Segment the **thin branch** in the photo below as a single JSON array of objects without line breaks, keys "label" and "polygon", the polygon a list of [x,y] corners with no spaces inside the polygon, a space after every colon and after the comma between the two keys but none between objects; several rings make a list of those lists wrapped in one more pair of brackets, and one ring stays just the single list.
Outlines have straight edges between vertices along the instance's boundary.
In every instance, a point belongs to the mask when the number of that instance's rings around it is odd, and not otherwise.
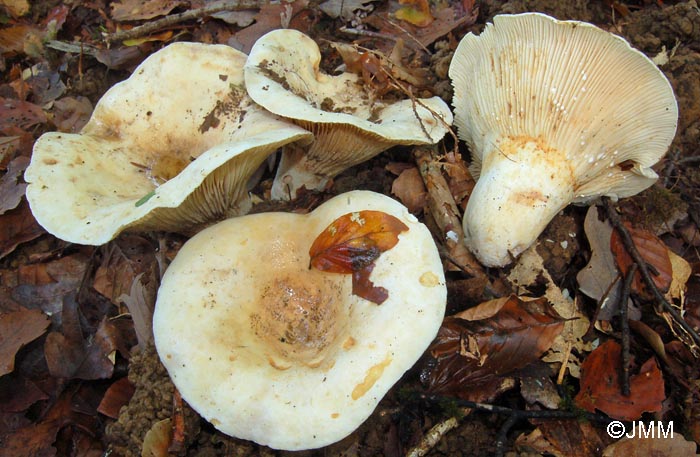
[{"label": "thin branch", "polygon": [[108,43],[112,43],[141,37],[185,21],[207,17],[220,12],[246,10],[259,8],[267,2],[251,0],[226,0],[208,5],[201,8],[194,9],[183,12],[170,15],[164,17],[127,30],[122,30],[106,36],[105,39]]},{"label": "thin branch", "polygon": [[619,233],[624,246],[638,267],[642,278],[645,284],[652,292],[655,298],[689,336],[691,337],[695,344],[700,346],[700,337],[696,331],[687,323],[679,313],[665,298],[656,286],[650,274],[648,265],[642,257],[635,245],[629,232],[622,223],[618,215],[609,198],[604,197],[603,200],[609,220],[613,226]]},{"label": "thin branch", "polygon": [[628,303],[632,282],[639,266],[636,263],[631,265],[625,277],[619,303],[621,330],[622,336],[621,340],[622,346],[622,368],[621,391],[624,396],[630,397],[630,332],[628,316]]}]

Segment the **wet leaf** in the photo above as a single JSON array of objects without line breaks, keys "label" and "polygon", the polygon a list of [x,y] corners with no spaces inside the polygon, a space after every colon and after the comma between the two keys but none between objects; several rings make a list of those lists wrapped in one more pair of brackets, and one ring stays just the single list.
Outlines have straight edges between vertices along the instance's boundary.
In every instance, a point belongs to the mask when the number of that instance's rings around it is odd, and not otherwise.
[{"label": "wet leaf", "polygon": [[630,396],[626,397],[621,392],[620,380],[621,360],[621,346],[616,342],[610,339],[588,355],[582,366],[581,389],[575,399],[576,405],[590,412],[601,411],[613,418],[621,420],[638,420],[644,412],[660,412],[665,398],[663,376],[654,359],[650,359],[642,365],[638,374],[630,376]]},{"label": "wet leaf", "polygon": [[[672,267],[667,247],[658,237],[648,230],[632,227],[626,223],[624,224],[629,232],[636,247],[644,261],[655,269],[658,274],[654,274],[650,271],[653,280],[657,288],[662,292],[668,291],[673,277]],[[633,261],[631,257],[627,252],[617,231],[613,230],[610,241],[610,246],[615,258],[615,261],[623,276],[626,274]],[[636,292],[649,295],[640,273],[637,272],[631,287]]]},{"label": "wet leaf", "polygon": [[428,391],[454,395],[470,400],[479,401],[486,400],[503,377],[524,367],[541,357],[564,327],[563,319],[556,313],[546,299],[540,299],[527,301],[512,295],[504,298],[488,301],[466,311],[445,319],[429,351],[436,360],[436,364],[427,377]]},{"label": "wet leaf", "polygon": [[16,208],[19,204],[24,194],[27,184],[18,181],[29,164],[29,158],[21,156],[11,161],[7,168],[6,173],[0,179],[0,216],[7,211]]},{"label": "wet leaf", "polygon": [[394,216],[378,211],[367,210],[343,215],[331,223],[314,241],[309,251],[310,259],[310,266],[319,270],[333,273],[352,274],[352,293],[380,305],[388,298],[388,292],[383,287],[375,287],[369,278],[374,266],[374,261],[384,252],[394,247],[398,242],[398,235],[409,228]]},{"label": "wet leaf", "polygon": [[0,314],[0,377],[14,370],[15,355],[23,346],[44,334],[50,323],[50,321],[45,314],[38,310],[22,309],[18,311],[4,314]]}]

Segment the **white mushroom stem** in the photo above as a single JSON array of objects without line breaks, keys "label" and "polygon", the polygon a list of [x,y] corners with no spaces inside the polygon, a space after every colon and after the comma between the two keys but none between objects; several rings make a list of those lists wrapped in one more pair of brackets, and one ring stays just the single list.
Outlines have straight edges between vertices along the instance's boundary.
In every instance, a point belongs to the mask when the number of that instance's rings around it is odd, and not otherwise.
[{"label": "white mushroom stem", "polygon": [[493,144],[493,148],[486,153],[479,182],[469,199],[463,223],[466,244],[485,266],[500,266],[508,263],[533,243],[552,218],[570,202],[574,195],[574,176],[569,161],[565,160],[561,151],[547,146],[541,139],[525,137],[501,137]]}]

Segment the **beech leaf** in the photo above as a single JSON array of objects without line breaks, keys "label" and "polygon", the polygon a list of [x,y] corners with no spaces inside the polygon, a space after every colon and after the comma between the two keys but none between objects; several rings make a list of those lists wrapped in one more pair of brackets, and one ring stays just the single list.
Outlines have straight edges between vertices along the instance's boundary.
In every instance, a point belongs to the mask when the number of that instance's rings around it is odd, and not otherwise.
[{"label": "beech leaf", "polygon": [[435,393],[452,394],[472,401],[484,401],[492,396],[494,387],[499,385],[504,376],[514,372],[537,360],[551,345],[564,326],[564,321],[545,299],[527,301],[512,295],[504,298],[488,301],[466,311],[445,319],[435,341],[429,350],[436,361],[435,367],[423,375],[423,380],[427,378],[428,390]]},{"label": "beech leaf", "polygon": [[50,321],[46,315],[39,310],[35,310],[21,309],[21,310],[4,314],[0,314],[0,377],[13,371],[15,358],[16,353],[25,345],[44,334],[50,323]]},{"label": "beech leaf", "polygon": [[601,411],[613,418],[621,420],[638,420],[644,412],[659,412],[662,408],[662,403],[665,399],[664,388],[664,382],[662,374],[653,358],[644,363],[639,373],[630,377],[630,393],[629,397],[622,395],[619,375],[622,357],[621,352],[621,346],[613,340],[609,340],[588,355],[582,366],[581,388],[574,402],[580,407],[590,412]]},{"label": "beech leaf", "polygon": [[381,253],[394,247],[398,242],[398,236],[402,231],[407,231],[408,227],[395,217],[379,211],[366,210],[358,212],[345,214],[334,221],[316,238],[309,251],[311,267],[327,272],[349,274],[363,269],[374,262]]}]

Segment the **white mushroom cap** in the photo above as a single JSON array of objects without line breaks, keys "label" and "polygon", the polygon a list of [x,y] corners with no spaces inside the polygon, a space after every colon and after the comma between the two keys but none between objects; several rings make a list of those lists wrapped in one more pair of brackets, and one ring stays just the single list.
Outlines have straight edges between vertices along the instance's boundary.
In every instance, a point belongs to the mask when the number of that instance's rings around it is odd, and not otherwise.
[{"label": "white mushroom cap", "polygon": [[[222,432],[278,449],[295,450],[316,448],[336,442],[351,433],[368,417],[391,386],[418,360],[438,331],[445,311],[446,288],[440,259],[429,231],[402,205],[386,196],[366,191],[354,191],[335,197],[308,214],[264,213],[230,219],[203,230],[185,244],[167,270],[159,290],[153,324],[157,350],[176,387],[195,410]],[[388,298],[380,306],[351,294],[351,275],[328,273],[309,268],[309,249],[317,236],[340,216],[364,210],[382,211],[399,219],[410,229],[401,233],[397,244],[380,255],[369,279],[377,286],[388,289]]]},{"label": "white mushroom cap", "polygon": [[129,79],[112,87],[100,100],[89,122],[78,135],[55,132],[44,134],[35,144],[32,161],[25,174],[28,185],[26,193],[34,215],[40,224],[57,237],[73,242],[98,245],[108,241],[125,229],[188,231],[201,225],[240,213],[247,197],[245,190],[246,180],[272,151],[292,141],[311,138],[311,134],[266,112],[252,102],[245,92],[243,78],[245,55],[227,46],[190,43],[175,43],[150,56],[137,68]]},{"label": "white mushroom cap", "polygon": [[585,203],[602,196],[621,198],[636,194],[653,184],[658,176],[651,168],[665,153],[675,134],[678,115],[676,102],[670,83],[652,61],[621,38],[587,23],[556,20],[543,14],[529,13],[517,15],[500,15],[478,36],[469,33],[459,44],[449,70],[454,88],[455,123],[460,137],[466,141],[472,153],[473,169],[478,180],[465,212],[464,226],[467,245],[485,265],[503,266],[534,242],[553,217],[569,203]]},{"label": "white mushroom cap", "polygon": [[305,150],[288,151],[283,156],[272,190],[273,198],[282,199],[295,196],[296,190],[304,186],[310,189],[320,189],[333,177],[347,168],[367,160],[394,145],[433,144],[442,139],[452,121],[452,115],[447,105],[438,96],[427,99],[405,100],[388,104],[376,99],[372,91],[359,76],[353,73],[345,73],[335,76],[327,75],[319,69],[321,55],[318,46],[311,38],[296,30],[284,29],[269,32],[258,40],[253,47],[245,67],[246,88],[254,101],[273,113],[290,119],[315,134],[314,143]]}]

